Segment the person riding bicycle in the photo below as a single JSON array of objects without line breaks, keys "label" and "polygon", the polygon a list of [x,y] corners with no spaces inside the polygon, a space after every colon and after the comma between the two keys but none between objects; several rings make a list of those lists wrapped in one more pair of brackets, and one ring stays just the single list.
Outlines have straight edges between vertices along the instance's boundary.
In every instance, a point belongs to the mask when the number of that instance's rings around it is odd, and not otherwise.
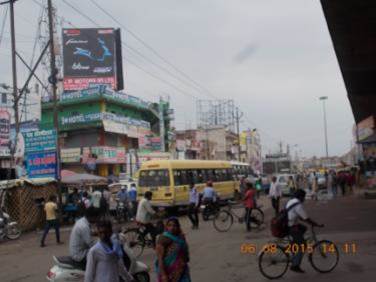
[{"label": "person riding bicycle", "polygon": [[289,234],[292,238],[291,244],[297,244],[299,247],[299,251],[294,254],[292,258],[292,265],[289,270],[299,273],[305,273],[300,267],[302,260],[303,256],[303,252],[300,247],[305,244],[304,234],[308,228],[304,225],[299,223],[301,220],[310,224],[313,226],[323,226],[318,224],[314,221],[308,217],[308,215],[305,210],[303,204],[305,200],[306,193],[303,189],[298,189],[295,193],[294,197],[288,201],[286,205],[286,209],[288,209],[288,218]]},{"label": "person riding bicycle", "polygon": [[123,185],[122,184],[121,189],[117,194],[117,203],[119,209],[120,203],[121,203],[124,210],[124,220],[128,219],[127,218],[128,199],[128,194],[127,189],[128,189],[127,185]]},{"label": "person riding bicycle", "polygon": [[208,181],[205,188],[203,189],[202,196],[202,201],[205,206],[205,208],[211,210],[211,211],[215,209],[215,205],[217,204],[217,194],[214,188],[213,189],[213,185],[212,181]]},{"label": "person riding bicycle", "polygon": [[136,219],[137,222],[142,224],[145,228],[144,234],[142,235],[146,236],[149,232],[151,236],[153,243],[153,247],[155,247],[157,233],[158,233],[155,226],[151,223],[152,216],[156,214],[156,213],[152,207],[150,202],[152,198],[152,191],[148,191],[144,193],[144,198],[139,202],[137,210]]}]

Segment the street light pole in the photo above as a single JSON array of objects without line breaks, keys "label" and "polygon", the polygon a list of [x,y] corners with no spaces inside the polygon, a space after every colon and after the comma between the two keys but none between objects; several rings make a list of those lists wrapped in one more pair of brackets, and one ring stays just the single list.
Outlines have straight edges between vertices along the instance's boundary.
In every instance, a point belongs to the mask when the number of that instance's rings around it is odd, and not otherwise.
[{"label": "street light pole", "polygon": [[327,159],[329,157],[328,150],[328,143],[327,130],[327,126],[326,111],[325,102],[328,98],[327,96],[323,96],[319,98],[323,103],[323,109],[324,125],[325,142],[326,155]]}]

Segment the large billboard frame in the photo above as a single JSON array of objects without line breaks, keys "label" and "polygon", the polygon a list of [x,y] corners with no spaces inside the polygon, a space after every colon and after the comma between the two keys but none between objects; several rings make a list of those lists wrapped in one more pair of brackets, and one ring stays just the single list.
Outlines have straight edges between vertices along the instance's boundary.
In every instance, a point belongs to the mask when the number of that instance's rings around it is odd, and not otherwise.
[{"label": "large billboard frame", "polygon": [[85,89],[95,85],[109,85],[112,89],[117,90],[123,89],[123,80],[122,55],[120,29],[108,28],[66,28],[62,30],[63,46],[64,78],[63,80],[64,91],[73,91]]}]

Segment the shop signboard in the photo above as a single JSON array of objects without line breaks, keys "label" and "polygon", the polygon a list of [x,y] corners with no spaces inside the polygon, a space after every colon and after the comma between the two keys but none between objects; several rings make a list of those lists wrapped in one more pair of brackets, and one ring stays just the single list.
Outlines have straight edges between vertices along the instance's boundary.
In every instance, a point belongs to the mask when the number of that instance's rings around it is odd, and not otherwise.
[{"label": "shop signboard", "polygon": [[9,156],[10,154],[10,116],[9,112],[5,109],[0,109],[0,156]]},{"label": "shop signboard", "polygon": [[114,133],[127,135],[128,133],[128,128],[127,124],[119,123],[114,121],[108,120],[103,120],[104,131],[109,132]]},{"label": "shop signboard", "polygon": [[358,141],[360,141],[364,140],[370,136],[375,132],[375,116],[372,115],[367,118],[363,120],[359,123],[358,122],[357,127]]},{"label": "shop signboard", "polygon": [[64,163],[79,163],[81,160],[81,148],[68,148],[66,149],[61,149],[61,162]]},{"label": "shop signboard", "polygon": [[24,133],[25,147],[25,153],[35,152],[42,151],[49,151],[56,150],[56,130],[40,130],[42,131],[38,131],[28,132]]},{"label": "shop signboard", "polygon": [[112,28],[84,28],[80,29],[63,29],[63,37],[64,79],[63,83],[65,91],[71,91],[89,88],[91,84],[105,84],[116,90],[123,88],[122,61],[121,54],[120,31]]},{"label": "shop signboard", "polygon": [[161,151],[161,138],[159,137],[153,137],[149,140],[151,140],[151,146],[153,151]]},{"label": "shop signboard", "polygon": [[101,93],[104,86],[98,85],[99,86],[90,87],[86,89],[70,92],[63,92],[61,96],[60,95],[60,100],[62,101],[78,99],[85,98],[96,94],[100,94]]},{"label": "shop signboard", "polygon": [[56,176],[57,170],[56,153],[54,152],[39,152],[35,153],[31,153],[27,154],[27,174],[29,178],[38,178],[51,177],[55,178]]},{"label": "shop signboard", "polygon": [[96,146],[98,147],[85,148],[84,151],[83,162],[87,162],[90,158],[86,156],[88,156],[88,151],[90,152],[89,154],[97,156],[96,157],[96,163],[99,164],[120,164],[125,163],[125,148],[121,147]]}]

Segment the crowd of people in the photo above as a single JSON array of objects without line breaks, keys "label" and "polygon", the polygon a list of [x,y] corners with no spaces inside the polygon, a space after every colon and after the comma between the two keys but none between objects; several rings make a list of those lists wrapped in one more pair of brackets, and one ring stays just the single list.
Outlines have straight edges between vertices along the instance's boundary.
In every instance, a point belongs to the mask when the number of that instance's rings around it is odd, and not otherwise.
[{"label": "crowd of people", "polygon": [[[71,257],[82,269],[86,268],[85,277],[85,282],[94,281],[119,281],[120,275],[126,281],[133,281],[133,277],[129,273],[123,261],[124,251],[112,227],[110,207],[110,199],[111,195],[108,189],[97,190],[92,193],[75,189],[68,197],[68,203],[74,203],[78,208],[75,217],[77,217],[69,238],[69,252]],[[156,256],[155,268],[158,276],[158,281],[164,282],[171,281],[181,282],[190,281],[189,266],[189,248],[178,219],[173,217],[166,220],[163,231],[158,231],[152,221],[156,213],[151,204],[152,192],[148,191],[138,203],[136,187],[132,185],[131,187],[122,187],[116,195],[117,200],[129,208],[129,212],[136,221],[144,226],[145,234],[151,235]],[[279,203],[282,196],[282,190],[276,182],[276,177],[272,177],[268,193],[276,218],[285,208],[288,216],[288,229],[294,243],[300,245],[304,243],[304,234],[307,228],[300,222],[306,222],[312,225],[318,225],[315,221],[311,220],[304,209],[304,203],[307,193],[301,188],[307,185],[308,189],[315,192],[319,188],[317,176],[315,172],[306,176],[289,177],[287,185],[292,195],[282,210]],[[200,194],[195,184],[190,184],[188,216],[194,230],[199,229],[199,213],[201,204],[208,205],[215,205],[218,200],[218,196],[210,180]],[[263,184],[261,179],[253,183],[246,180],[242,182],[240,196],[244,206],[244,219],[246,230],[251,232],[252,210],[257,207],[257,201]],[[355,175],[349,172],[342,172],[328,171],[325,175],[325,188],[335,196],[341,190],[342,196],[353,191],[355,183]],[[56,195],[52,195],[44,206],[46,217],[46,224],[40,243],[41,247],[45,247],[45,240],[51,228],[55,229],[57,243],[61,244],[57,212],[58,208]],[[293,256],[291,270],[300,273],[304,272],[300,267],[303,252],[298,252]],[[94,225],[99,240],[94,240],[92,233]]]}]

